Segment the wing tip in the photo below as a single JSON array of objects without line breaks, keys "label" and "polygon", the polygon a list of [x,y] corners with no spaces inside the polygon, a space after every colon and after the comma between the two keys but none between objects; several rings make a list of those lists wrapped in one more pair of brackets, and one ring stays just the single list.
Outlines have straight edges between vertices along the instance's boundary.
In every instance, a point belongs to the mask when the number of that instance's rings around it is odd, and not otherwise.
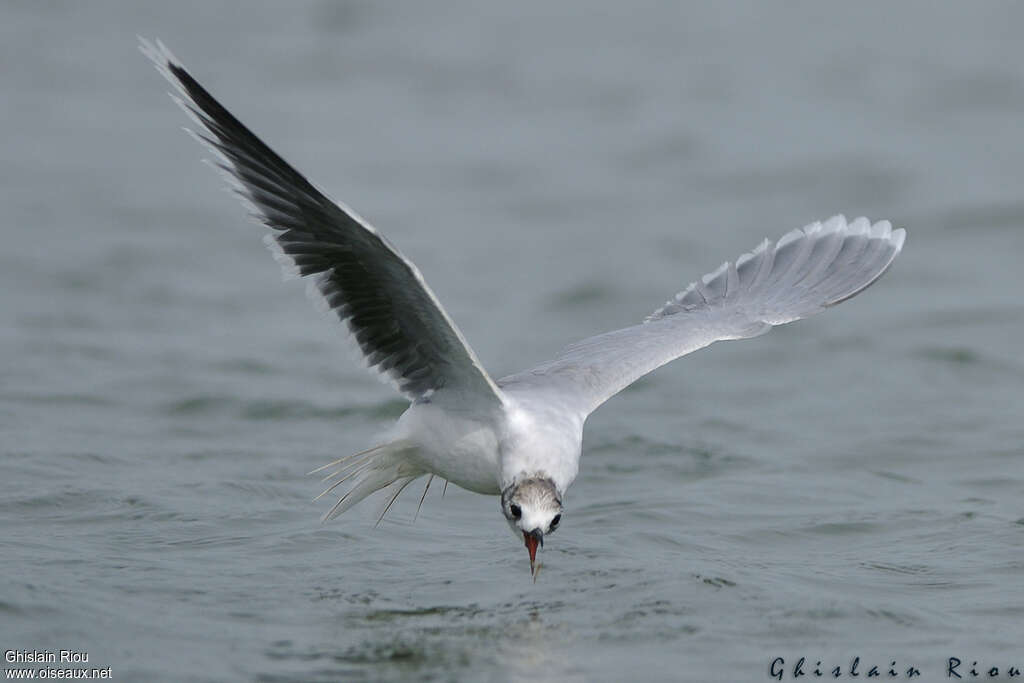
[{"label": "wing tip", "polygon": [[159,38],[152,41],[138,34],[138,48],[141,53],[152,62],[157,71],[176,87],[179,91],[183,91],[182,84],[174,71],[184,69],[182,64]]},{"label": "wing tip", "polygon": [[858,232],[866,237],[868,241],[875,240],[887,242],[889,246],[889,252],[883,263],[875,271],[873,275],[853,290],[838,297],[824,302],[822,307],[831,308],[858,295],[876,283],[891,267],[896,258],[900,254],[905,242],[906,232],[905,228],[892,229],[891,222],[887,220],[882,220],[873,224],[866,232],[862,230]]},{"label": "wing tip", "polygon": [[142,54],[159,66],[183,68],[183,66],[181,62],[162,41],[158,38],[151,41],[143,36],[137,34],[138,48]]},{"label": "wing tip", "polygon": [[[791,230],[776,241],[765,239],[753,250],[743,254],[734,261],[734,267],[728,261],[718,268],[695,281],[642,321],[647,323],[692,309],[684,299],[696,288],[707,285],[728,268],[743,269],[749,262],[763,254],[768,258],[795,241],[807,240],[812,244],[839,234],[841,239],[856,238],[872,241],[877,240],[886,242],[887,257],[864,283],[851,293],[847,292],[834,299],[821,302],[820,306],[831,307],[856,295],[871,285],[887,271],[896,257],[901,252],[906,236],[905,228],[893,229],[890,220],[881,220],[873,223],[862,215],[849,222],[843,214],[836,214],[826,220],[808,224],[801,229]],[[755,289],[759,282],[763,285],[762,278],[751,275],[744,281],[736,282],[741,289]],[[763,264],[760,270],[771,270],[772,264]],[[713,297],[716,304],[720,297]]]},{"label": "wing tip", "polygon": [[904,245],[906,237],[906,229],[902,228],[891,231],[890,239],[894,246],[896,253],[900,253]]}]

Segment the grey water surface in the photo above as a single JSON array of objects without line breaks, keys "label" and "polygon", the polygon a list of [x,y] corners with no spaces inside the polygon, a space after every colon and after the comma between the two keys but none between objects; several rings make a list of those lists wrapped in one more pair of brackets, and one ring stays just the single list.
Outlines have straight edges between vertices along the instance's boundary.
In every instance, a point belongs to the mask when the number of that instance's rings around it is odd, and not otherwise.
[{"label": "grey water surface", "polygon": [[[945,680],[949,656],[982,669],[1024,667],[1024,302],[1024,7],[1018,3],[908,3],[324,2],[5,2],[0,9],[0,230],[0,650],[81,650],[118,680],[227,680],[762,681],[777,656],[807,668],[859,665],[921,670],[920,680]],[[206,153],[178,129],[188,121],[163,93],[168,87],[136,49],[136,34],[163,39],[220,99],[312,180],[371,220],[415,262],[494,376],[528,367],[574,339],[636,322],[689,282],[768,238],[838,212],[887,219],[909,231],[905,251],[878,285],[834,310],[754,340],[716,345],[650,375],[597,411],[587,424],[580,477],[568,493],[562,529],[547,539],[537,584],[494,499],[434,484],[414,522],[419,484],[374,528],[381,501],[372,499],[326,526],[314,467],[371,445],[405,405],[354,361],[343,335],[307,302],[301,283],[283,283],[253,224],[200,159]]]}]

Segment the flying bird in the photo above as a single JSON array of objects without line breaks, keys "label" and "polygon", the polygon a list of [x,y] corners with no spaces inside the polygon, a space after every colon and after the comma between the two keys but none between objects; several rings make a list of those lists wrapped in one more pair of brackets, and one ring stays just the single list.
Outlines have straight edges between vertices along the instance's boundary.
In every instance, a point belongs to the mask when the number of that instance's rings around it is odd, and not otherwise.
[{"label": "flying bird", "polygon": [[178,91],[173,97],[198,125],[191,133],[214,152],[217,165],[257,219],[270,229],[264,240],[287,273],[309,279],[310,289],[349,330],[369,367],[383,374],[411,404],[380,444],[314,471],[331,470],[323,496],[337,490],[341,495],[324,516],[325,521],[343,513],[374,492],[387,487],[391,495],[384,512],[413,480],[427,476],[423,497],[435,476],[477,493],[500,496],[500,509],[510,528],[528,550],[532,575],[536,578],[538,549],[562,521],[564,495],[578,474],[584,423],[591,412],[631,383],[672,360],[719,341],[756,337],[777,326],[807,317],[853,297],[875,282],[889,267],[904,244],[905,230],[892,228],[889,222],[836,216],[787,233],[775,242],[766,239],[755,249],[697,279],[638,324],[571,343],[554,358],[529,369],[495,380],[490,376],[416,268],[379,231],[345,205],[329,198],[270,148],[215,99],[163,45],[140,39],[140,48]]}]

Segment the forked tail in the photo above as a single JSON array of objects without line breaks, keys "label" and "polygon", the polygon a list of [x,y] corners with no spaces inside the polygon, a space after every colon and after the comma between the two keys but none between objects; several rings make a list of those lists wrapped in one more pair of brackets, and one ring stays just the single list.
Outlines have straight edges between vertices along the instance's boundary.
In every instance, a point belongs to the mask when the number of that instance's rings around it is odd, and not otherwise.
[{"label": "forked tail", "polygon": [[399,439],[337,460],[314,470],[310,474],[318,473],[331,468],[336,468],[322,480],[331,484],[313,500],[317,500],[331,493],[344,484],[350,484],[349,488],[321,519],[325,522],[340,515],[376,491],[395,484],[397,489],[387,508],[410,481],[426,473],[411,456],[415,451],[414,443]]}]

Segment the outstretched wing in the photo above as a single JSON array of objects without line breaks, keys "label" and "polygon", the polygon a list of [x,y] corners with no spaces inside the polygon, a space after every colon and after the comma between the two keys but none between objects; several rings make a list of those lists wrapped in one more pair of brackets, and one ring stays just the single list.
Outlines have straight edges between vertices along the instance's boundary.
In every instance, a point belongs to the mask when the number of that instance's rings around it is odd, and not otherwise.
[{"label": "outstretched wing", "polygon": [[840,216],[787,233],[776,244],[766,239],[758,248],[696,281],[648,317],[642,324],[591,337],[568,346],[554,359],[529,370],[503,378],[497,383],[505,391],[544,394],[548,401],[578,415],[585,416],[637,379],[670,361],[718,341],[754,337],[780,325],[804,318],[851,298],[872,284],[886,271],[904,244],[905,230],[892,230],[888,220],[873,224],[861,217],[848,224],[844,217]]},{"label": "outstretched wing", "polygon": [[496,408],[501,405],[501,394],[423,279],[415,265],[405,258],[376,230],[347,207],[328,198],[258,138],[206,91],[159,41],[154,45],[141,39],[141,49],[183,96],[176,99],[201,128],[194,134],[218,155],[217,165],[224,170],[235,190],[250,204],[256,218],[274,231],[266,239],[287,271],[310,278],[317,292],[353,335],[368,364],[388,377],[409,400],[430,399],[474,410]]}]

